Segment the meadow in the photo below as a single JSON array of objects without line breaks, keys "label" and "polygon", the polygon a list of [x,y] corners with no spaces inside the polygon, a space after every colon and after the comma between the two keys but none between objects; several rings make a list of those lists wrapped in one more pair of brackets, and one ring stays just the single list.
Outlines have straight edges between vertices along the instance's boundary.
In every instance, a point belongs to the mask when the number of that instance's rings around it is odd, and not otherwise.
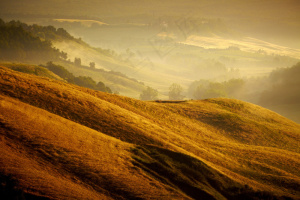
[{"label": "meadow", "polygon": [[297,199],[300,195],[298,188],[300,184],[300,158],[299,153],[300,125],[264,108],[238,100],[222,98],[174,102],[170,101],[143,101],[84,88],[46,77],[40,77],[13,71],[5,67],[0,67],[1,98],[0,102],[0,132],[1,136],[0,171],[2,177],[9,177],[2,185],[1,191],[5,194],[10,192],[9,183],[15,183],[13,189],[21,192],[22,196],[50,199],[198,199],[202,197],[206,199]]}]

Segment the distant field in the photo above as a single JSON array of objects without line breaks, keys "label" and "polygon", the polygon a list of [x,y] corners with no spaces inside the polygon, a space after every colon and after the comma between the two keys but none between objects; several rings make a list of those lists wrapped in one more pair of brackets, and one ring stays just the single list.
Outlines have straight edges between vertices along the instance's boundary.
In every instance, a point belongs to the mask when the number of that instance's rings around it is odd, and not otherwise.
[{"label": "distant field", "polygon": [[258,39],[247,37],[245,37],[240,40],[230,39],[219,37],[207,37],[192,35],[194,36],[190,36],[185,42],[182,43],[191,45],[200,46],[209,49],[225,49],[231,47],[237,47],[242,50],[247,52],[251,52],[264,51],[269,54],[275,54],[288,56],[300,59],[300,49],[294,49],[266,42]]},{"label": "distant field", "polygon": [[85,26],[90,27],[94,24],[101,25],[109,25],[105,23],[100,21],[94,20],[90,20],[74,19],[54,19],[54,21],[63,22],[69,22],[73,23],[74,22],[78,22]]}]

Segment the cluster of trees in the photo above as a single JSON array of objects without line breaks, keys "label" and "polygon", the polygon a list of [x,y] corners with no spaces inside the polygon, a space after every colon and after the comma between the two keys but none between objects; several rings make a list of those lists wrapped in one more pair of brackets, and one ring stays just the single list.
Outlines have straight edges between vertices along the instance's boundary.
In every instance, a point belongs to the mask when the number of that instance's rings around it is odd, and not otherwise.
[{"label": "cluster of trees", "polygon": [[140,95],[140,99],[143,100],[156,100],[158,97],[158,92],[157,90],[152,88],[148,86],[145,90],[144,89]]},{"label": "cluster of trees", "polygon": [[190,86],[189,91],[190,95],[192,95],[194,99],[201,99],[214,98],[221,97],[240,98],[240,96],[242,96],[243,89],[245,85],[245,81],[242,79],[230,79],[230,80],[222,82],[215,82],[207,80],[204,80],[196,81]]},{"label": "cluster of trees", "polygon": [[[241,98],[244,94],[244,90],[246,82],[242,79],[232,79],[222,82],[216,82],[205,80],[196,81],[190,85],[187,93],[190,98],[195,99],[203,99],[223,97],[237,98]],[[174,83],[169,87],[169,91],[168,95],[170,100],[182,100],[186,97],[183,94],[182,96],[183,90],[182,86],[176,83]],[[148,87],[141,93],[140,98],[142,100],[158,100],[158,91],[150,87]]]},{"label": "cluster of trees", "polygon": [[29,61],[42,62],[46,62],[50,60],[58,60],[62,58],[66,58],[66,53],[62,52],[57,49],[52,47],[52,43],[48,40],[41,40],[40,37],[34,35],[30,32],[26,31],[22,25],[22,23],[13,21],[6,23],[0,19],[0,59],[8,61]]},{"label": "cluster of trees", "polygon": [[183,100],[184,96],[182,94],[183,88],[181,87],[182,86],[176,83],[173,83],[169,88],[169,100]]},{"label": "cluster of trees", "polygon": [[[20,29],[28,35],[30,35],[35,38],[40,40],[40,41],[48,44],[48,46],[52,47],[52,45],[51,41],[56,40],[73,40],[82,44],[82,45],[86,45],[89,46],[89,45],[83,42],[80,38],[78,39],[75,38],[70,34],[63,28],[54,28],[56,27],[50,25],[48,26],[41,26],[36,24],[30,25],[23,23],[19,21],[12,20],[12,21],[5,23],[1,18],[0,21],[0,26],[14,27],[18,27]],[[116,58],[118,57],[117,53],[110,49],[94,48],[98,52],[110,57],[114,57]],[[53,49],[58,52],[58,56],[55,57],[57,58],[61,58],[65,60],[67,60],[67,53],[66,53],[62,51],[61,52],[57,49]],[[48,59],[48,61],[51,60],[55,60],[53,57],[52,59]],[[23,33],[19,33],[19,35],[23,35]],[[27,44],[22,46],[27,47]],[[13,46],[15,45],[11,45],[9,46]]]},{"label": "cluster of trees", "polygon": [[[143,87],[144,83],[137,80],[133,78],[131,78],[124,74],[120,72],[114,71],[107,71],[103,69],[99,68],[96,68],[96,64],[95,62],[91,62],[90,61],[89,66],[82,64],[81,59],[82,58],[76,57],[75,57],[73,62],[69,60],[68,59],[67,63],[72,64],[77,67],[85,69],[90,70],[97,72],[101,72],[103,75],[109,77],[107,78],[114,82],[114,84],[119,84],[125,87],[136,87],[136,89],[139,89]],[[118,88],[114,88],[114,92],[115,94],[119,93],[115,90],[118,90]],[[152,100],[146,97],[143,97],[144,100]]]},{"label": "cluster of trees", "polygon": [[68,33],[65,29],[61,28],[56,28],[53,26],[41,26],[36,24],[30,25],[23,23],[19,21],[12,20],[12,21],[5,23],[9,26],[21,27],[26,31],[32,34],[33,36],[38,37],[43,40],[47,40],[49,41],[53,40],[66,39],[76,39]]},{"label": "cluster of trees", "polygon": [[84,76],[80,76],[76,77],[62,66],[54,64],[53,62],[48,62],[44,67],[45,67],[65,80],[69,83],[75,84],[80,86],[85,87],[92,89],[109,93],[112,93],[111,89],[104,84],[103,82],[99,82],[97,83],[90,77]]},{"label": "cluster of trees", "polygon": [[[183,89],[180,84],[174,83],[169,87],[169,100],[183,100],[184,96],[182,94]],[[152,88],[148,86],[145,90],[144,89],[140,95],[140,99],[143,100],[157,100],[158,98],[158,94],[159,94],[157,90]]]},{"label": "cluster of trees", "polygon": [[300,100],[300,94],[299,90],[300,86],[300,62],[289,68],[282,68],[274,71],[270,74],[269,79],[270,84],[271,82],[271,87],[263,92],[261,95],[259,104],[266,106],[271,105],[297,104],[299,104]]},{"label": "cluster of trees", "polygon": [[[87,66],[83,66],[82,63],[81,58],[75,57],[74,60],[73,64],[77,67],[85,67]],[[90,69],[96,70],[94,69],[96,69],[96,65],[95,62],[90,62],[89,65]],[[69,62],[71,62],[70,60]]]}]

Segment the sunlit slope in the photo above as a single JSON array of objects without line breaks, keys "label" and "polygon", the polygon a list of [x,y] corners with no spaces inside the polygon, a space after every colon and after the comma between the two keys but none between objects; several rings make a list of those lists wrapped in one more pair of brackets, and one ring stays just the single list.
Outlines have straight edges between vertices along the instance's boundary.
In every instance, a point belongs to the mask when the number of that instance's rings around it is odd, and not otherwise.
[{"label": "sunlit slope", "polygon": [[17,71],[25,73],[34,75],[48,78],[56,80],[64,81],[62,78],[55,74],[51,71],[44,67],[36,66],[37,65],[24,64],[18,63],[20,64],[12,63],[1,63],[0,66],[4,66],[11,69],[15,71]]},{"label": "sunlit slope", "polygon": [[[110,87],[114,92],[118,92],[123,95],[129,96],[133,98],[139,98],[139,94],[145,89],[145,86],[136,80],[130,79],[127,75],[130,75],[126,72],[133,72],[137,69],[129,64],[124,62],[118,61],[117,59],[105,55],[85,44],[79,43],[75,41],[69,40],[64,41],[53,41],[54,46],[59,49],[68,53],[69,60],[74,60],[74,58],[81,58],[83,65],[88,66],[90,62],[96,62],[96,68],[102,69],[105,71],[97,71],[87,68],[74,66],[73,64],[66,62],[57,62],[61,65],[76,76],[88,76],[92,78],[97,82],[101,81]],[[110,73],[107,71],[113,71],[117,73]],[[119,71],[125,75],[120,75]]]},{"label": "sunlit slope", "polygon": [[43,110],[29,105],[5,96],[0,95],[0,132],[1,136],[0,159],[0,170],[1,175],[12,176],[17,182],[17,186],[21,189],[25,191],[25,196],[29,194],[38,197],[43,197],[53,199],[133,199],[138,198],[153,199],[158,199],[167,196],[178,198],[189,198],[172,189],[147,176],[140,170],[133,165],[130,151],[133,145],[126,143]]},{"label": "sunlit slope", "polygon": [[[125,97],[98,92],[57,81],[46,79],[11,71],[5,68],[0,68],[0,74],[1,94],[15,98],[63,117],[79,124],[105,134],[140,147],[134,146],[135,154],[136,166],[148,172],[156,179],[173,188],[177,188],[180,192],[192,197],[193,192],[186,191],[182,185],[169,177],[158,176],[159,172],[154,163],[153,158],[160,166],[165,158],[169,164],[163,165],[170,174],[175,173],[183,176],[186,184],[204,185],[200,191],[205,191],[205,195],[213,196],[217,199],[225,199],[224,190],[234,184],[247,185],[256,190],[262,190],[295,198],[300,195],[298,189],[300,185],[299,169],[300,165],[299,147],[300,125],[266,109],[240,101],[227,99],[214,99],[202,101],[193,101],[173,103],[155,102],[144,102]],[[180,155],[184,156],[183,163],[196,159],[198,163],[203,163],[209,171],[216,170],[227,178],[216,178],[218,184],[203,184],[197,170],[189,175],[180,164]],[[193,164],[194,168],[200,169],[201,164]],[[123,145],[131,145],[116,140]],[[219,188],[224,182],[223,190]],[[196,176],[197,182],[192,178]]]},{"label": "sunlit slope", "polygon": [[[147,85],[154,88],[165,88],[175,81],[186,85],[193,80],[189,78],[184,78],[180,76],[167,73],[166,72],[175,66],[171,66],[156,64],[154,65],[147,55],[136,55],[137,61],[133,55],[133,57],[129,56],[124,56],[123,61],[116,59],[116,57],[110,57],[98,52],[98,51],[91,47],[74,41],[68,40],[70,41],[52,41],[55,47],[63,51],[68,53],[68,57],[72,60],[76,57],[81,58],[84,65],[88,65],[91,61],[96,63],[96,68],[103,69],[107,71],[121,72],[130,78],[126,78],[107,73],[97,72],[76,67],[63,63],[59,63],[76,76],[80,76],[83,75],[92,77],[95,81],[101,81],[108,85],[111,89],[119,92],[123,95],[138,99],[140,94],[145,87],[145,86],[130,79],[131,78],[144,82]],[[150,49],[157,56],[152,47],[147,47],[147,51]]]},{"label": "sunlit slope", "polygon": [[74,58],[81,58],[82,64],[87,65],[91,62],[95,62],[97,64],[96,67],[108,70],[120,71],[119,70],[118,68],[130,68],[130,66],[124,64],[119,62],[113,58],[105,55],[101,53],[95,49],[83,43],[80,43],[76,41],[69,40],[65,40],[63,41],[53,41],[53,45],[63,51],[68,53],[68,57],[70,60],[74,60]]},{"label": "sunlit slope", "polygon": [[102,71],[96,71],[91,69],[85,68],[80,68],[68,63],[62,62],[58,62],[57,64],[61,65],[69,71],[76,76],[86,76],[90,77],[94,80],[99,82],[100,81],[104,83],[111,88],[113,92],[117,92],[121,94],[121,95],[125,95],[134,98],[139,98],[139,94],[143,91],[146,86],[135,80],[133,80],[125,76],[120,75]]},{"label": "sunlit slope", "polygon": [[[15,182],[14,195],[7,198],[17,197],[23,197],[27,199],[159,199],[189,199],[193,198],[218,199],[227,199],[223,197],[243,197],[250,192],[250,196],[257,193],[239,184],[195,158],[179,153],[150,145],[143,148],[126,143],[43,110],[21,102],[12,98],[0,95],[0,132],[1,136],[0,173],[1,178],[7,178],[6,182],[1,179],[5,186]],[[2,192],[1,197],[6,199]],[[19,196],[20,191],[24,191]]]}]

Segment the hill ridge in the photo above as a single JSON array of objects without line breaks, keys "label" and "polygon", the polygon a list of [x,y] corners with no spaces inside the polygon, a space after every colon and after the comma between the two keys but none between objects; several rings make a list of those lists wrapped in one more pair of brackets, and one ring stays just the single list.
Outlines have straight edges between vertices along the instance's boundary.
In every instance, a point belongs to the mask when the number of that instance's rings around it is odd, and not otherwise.
[{"label": "hill ridge", "polygon": [[[23,123],[27,129],[18,129],[20,135],[25,134],[27,138],[35,138],[36,144],[41,144],[38,134],[30,135],[35,132],[51,138],[54,133],[40,127],[61,127],[62,130],[56,130],[57,137],[61,139],[65,133],[63,141],[70,139],[77,144],[81,144],[76,138],[83,137],[88,133],[89,141],[81,140],[87,151],[93,165],[88,168],[92,171],[81,174],[75,171],[87,165],[75,164],[73,159],[78,158],[76,152],[85,158],[83,151],[72,146],[48,138],[42,141],[50,143],[48,148],[39,146],[44,155],[49,155],[49,162],[55,162],[57,158],[60,164],[67,164],[73,178],[80,177],[79,182],[83,184],[91,183],[97,190],[83,190],[90,195],[97,195],[102,194],[107,198],[124,198],[128,197],[146,199],[153,197],[155,191],[164,198],[169,195],[174,195],[174,199],[186,199],[195,198],[192,193],[188,192],[174,183],[167,177],[156,178],[148,174],[158,173],[156,166],[164,166],[164,170],[177,175],[192,191],[201,190],[216,199],[225,199],[241,195],[256,196],[287,196],[295,199],[300,194],[297,189],[300,185],[299,168],[300,164],[299,145],[300,126],[293,122],[258,106],[240,101],[228,99],[213,99],[175,103],[144,102],[126,97],[92,90],[54,80],[47,79],[12,71],[4,67],[0,67],[0,79],[1,111],[10,108],[10,112],[0,112],[1,130],[1,142],[5,144],[6,152],[10,151],[11,158],[1,154],[1,161],[17,158],[22,159],[23,151],[19,150],[15,140],[7,137],[6,130],[19,126]],[[234,183],[241,192],[225,190],[231,185],[225,183],[222,190],[216,186],[200,186],[205,183],[199,179],[195,183],[184,171],[193,169],[180,166],[175,155],[182,155],[188,162],[194,159],[207,165],[210,172],[215,171]],[[101,176],[101,168],[95,167],[95,163],[104,163],[104,154],[99,158],[92,152],[103,151],[108,155],[113,154],[117,161],[119,156],[126,169],[121,179],[111,173],[107,178],[113,182],[106,182],[119,187],[114,189],[109,187],[100,186],[97,182]],[[35,110],[43,116],[53,116],[44,120],[28,115],[15,121],[11,120],[9,127],[3,125],[3,119],[13,119],[18,106],[25,113],[29,113]],[[68,151],[63,152],[54,150],[58,145],[73,149],[74,154]],[[100,137],[104,138],[117,145],[114,147],[94,139]],[[119,167],[112,162],[109,169],[121,173]],[[140,176],[140,187],[127,180],[136,180],[136,176]],[[41,122],[33,126],[38,126],[31,134],[29,123]],[[47,191],[47,195],[51,195],[51,189],[45,188],[39,192],[35,187],[37,193]],[[9,106],[4,102],[16,102],[17,107]],[[246,138],[242,140],[231,131],[235,131]],[[66,163],[59,159],[62,155],[70,161]],[[117,146],[127,148],[115,153]],[[142,188],[144,183],[149,186],[149,192]],[[215,178],[215,182],[222,182],[222,178]],[[87,177],[91,177],[92,182],[85,182]],[[78,135],[78,129],[87,131]],[[7,169],[11,169],[10,162],[6,163]],[[13,175],[19,179],[16,170]],[[114,190],[119,196],[113,196]],[[22,170],[22,165],[15,169]],[[19,160],[15,159],[13,167]],[[150,188],[151,183],[157,186]],[[56,195],[62,192],[55,190]],[[233,122],[234,126],[227,129]],[[169,181],[161,182],[162,178]],[[47,166],[51,172],[52,167]],[[192,176],[196,175],[194,170]]]}]

